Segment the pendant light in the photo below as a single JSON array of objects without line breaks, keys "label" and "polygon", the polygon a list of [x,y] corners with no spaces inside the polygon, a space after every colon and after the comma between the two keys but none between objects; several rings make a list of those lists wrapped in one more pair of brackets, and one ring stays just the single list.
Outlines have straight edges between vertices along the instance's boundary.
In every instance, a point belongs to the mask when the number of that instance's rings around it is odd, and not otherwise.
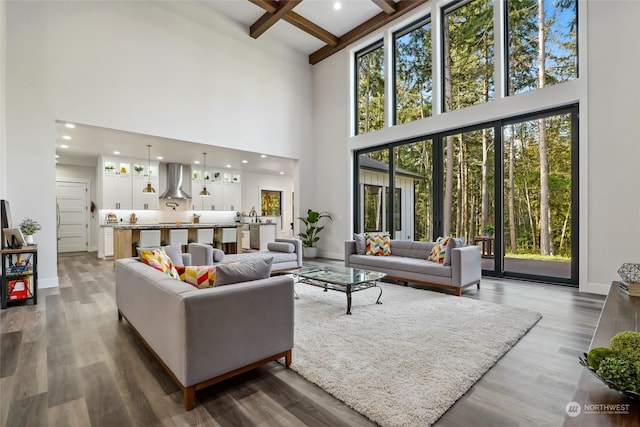
[{"label": "pendant light", "polygon": [[143,193],[151,194],[156,193],[156,190],[152,187],[151,183],[151,179],[150,158],[150,151],[151,145],[147,145],[148,149],[148,181],[147,186],[143,189]]},{"label": "pendant light", "polygon": [[200,191],[199,196],[204,197],[209,197],[211,193],[207,190],[206,185],[207,176],[206,169],[206,153],[203,153],[203,189]]}]

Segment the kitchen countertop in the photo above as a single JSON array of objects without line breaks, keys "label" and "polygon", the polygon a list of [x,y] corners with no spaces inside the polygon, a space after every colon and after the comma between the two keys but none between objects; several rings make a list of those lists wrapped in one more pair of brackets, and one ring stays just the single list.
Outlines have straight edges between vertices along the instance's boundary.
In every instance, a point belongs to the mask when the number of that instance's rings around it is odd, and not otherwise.
[{"label": "kitchen countertop", "polygon": [[111,227],[115,229],[121,229],[125,230],[130,229],[175,229],[206,228],[231,228],[242,227],[242,223],[229,222],[227,223],[179,223],[181,224],[173,223],[151,224],[131,224],[127,223],[107,224],[101,225],[104,227]]}]

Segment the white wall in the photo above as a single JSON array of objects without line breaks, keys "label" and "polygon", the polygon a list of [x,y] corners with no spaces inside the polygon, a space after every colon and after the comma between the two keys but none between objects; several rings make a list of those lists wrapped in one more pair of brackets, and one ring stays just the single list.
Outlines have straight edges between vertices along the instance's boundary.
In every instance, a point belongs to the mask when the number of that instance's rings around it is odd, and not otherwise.
[{"label": "white wall", "polygon": [[350,88],[349,55],[346,49],[313,66],[313,96],[314,130],[312,160],[314,169],[309,169],[301,163],[301,187],[313,189],[301,194],[299,211],[305,213],[310,208],[316,211],[328,211],[334,220],[323,222],[325,228],[320,236],[318,255],[338,259],[344,259],[344,242],[352,228],[352,156],[349,145]]},{"label": "white wall", "polygon": [[7,71],[6,154],[0,161],[7,174],[7,195],[15,217],[31,216],[43,225],[39,237],[41,287],[57,286],[55,227],[55,119],[63,120],[293,158],[303,156],[311,141],[311,69],[305,56],[262,38],[253,41],[247,34],[247,29],[231,23],[199,2],[34,2],[7,2]]},{"label": "white wall", "polygon": [[[56,165],[56,181],[89,182],[89,202],[93,201],[98,206],[96,191],[96,167],[87,166]],[[99,225],[102,221],[97,211],[89,215],[89,222],[88,251],[97,251],[98,247],[98,237]]]},{"label": "white wall", "polygon": [[6,1],[0,1],[0,199],[6,198],[6,170],[5,166],[6,152],[6,35],[7,31],[6,24]]},{"label": "white wall", "polygon": [[[640,184],[640,175],[635,173],[640,155],[640,146],[634,137],[637,133],[635,123],[640,115],[640,85],[637,78],[640,62],[639,49],[631,41],[640,39],[640,28],[635,21],[640,14],[640,2],[614,1],[579,2],[580,41],[580,79],[560,85],[494,101],[490,103],[355,137],[349,137],[350,96],[350,55],[346,50],[316,65],[313,71],[315,187],[314,198],[303,196],[302,211],[308,206],[329,211],[345,218],[352,218],[351,193],[351,163],[352,150],[396,141],[502,117],[523,114],[545,108],[580,102],[580,131],[580,290],[606,292],[611,281],[618,278],[616,271],[624,261],[640,261],[640,198],[636,195]],[[342,242],[349,238],[353,228],[350,221],[333,221],[321,241],[321,254],[342,259]],[[365,45],[379,37],[359,43]]]},{"label": "white wall", "polygon": [[597,289],[619,278],[617,270],[623,262],[640,262],[640,176],[637,172],[640,159],[640,144],[638,140],[638,119],[640,115],[640,83],[637,76],[640,66],[640,48],[637,43],[640,38],[640,27],[637,21],[640,14],[640,2],[619,1],[589,2],[588,39],[589,52],[588,65],[589,79],[588,83],[589,99],[588,114],[580,116],[588,122],[589,218],[588,228],[589,244],[587,261],[589,289]]}]

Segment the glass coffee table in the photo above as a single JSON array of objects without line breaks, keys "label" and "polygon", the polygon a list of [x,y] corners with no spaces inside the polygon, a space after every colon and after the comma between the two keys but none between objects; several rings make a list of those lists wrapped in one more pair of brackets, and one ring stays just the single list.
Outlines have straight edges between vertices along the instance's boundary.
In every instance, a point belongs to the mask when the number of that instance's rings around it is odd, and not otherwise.
[{"label": "glass coffee table", "polygon": [[305,267],[288,271],[286,272],[297,277],[298,282],[324,288],[324,291],[333,290],[346,293],[347,299],[347,310],[346,314],[350,315],[351,311],[352,293],[361,290],[377,287],[380,291],[375,304],[381,304],[380,300],[382,293],[382,289],[377,285],[377,281],[386,276],[386,274],[378,272],[339,266],[325,266],[321,267]]}]

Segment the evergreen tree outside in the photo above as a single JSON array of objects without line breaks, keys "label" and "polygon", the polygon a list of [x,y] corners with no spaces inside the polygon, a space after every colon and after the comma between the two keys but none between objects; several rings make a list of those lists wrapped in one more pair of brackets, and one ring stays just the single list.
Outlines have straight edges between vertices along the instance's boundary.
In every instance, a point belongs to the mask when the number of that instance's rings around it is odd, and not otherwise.
[{"label": "evergreen tree outside", "polygon": [[384,128],[385,122],[385,107],[384,70],[384,45],[380,45],[362,53],[356,55],[357,67],[357,91],[358,107],[357,134],[362,134],[377,130]]}]

